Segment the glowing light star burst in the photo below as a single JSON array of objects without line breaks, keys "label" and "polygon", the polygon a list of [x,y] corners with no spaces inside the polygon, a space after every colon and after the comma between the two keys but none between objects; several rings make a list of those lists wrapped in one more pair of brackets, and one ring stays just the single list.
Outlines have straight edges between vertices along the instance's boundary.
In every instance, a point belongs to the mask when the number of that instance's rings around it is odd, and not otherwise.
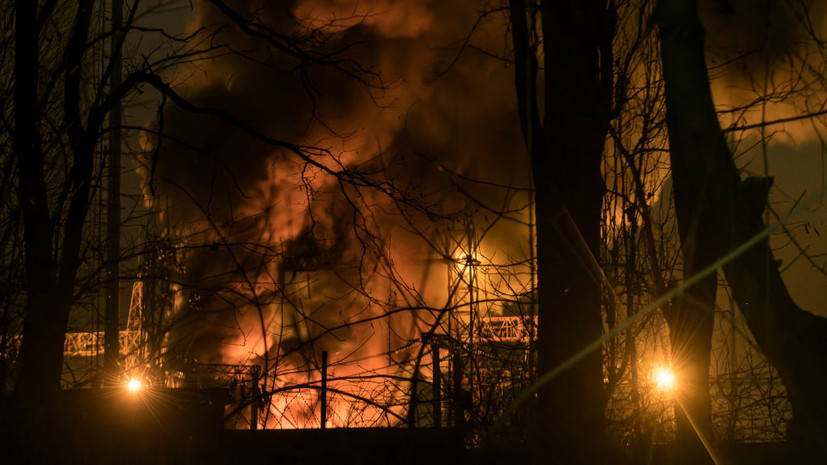
[{"label": "glowing light star burst", "polygon": [[666,367],[657,367],[654,373],[654,380],[659,390],[666,392],[670,392],[674,390],[676,386],[676,377],[674,373],[670,368]]},{"label": "glowing light star burst", "polygon": [[136,393],[140,391],[143,387],[143,384],[141,380],[137,378],[130,378],[126,383],[126,387],[128,391],[132,393]]}]

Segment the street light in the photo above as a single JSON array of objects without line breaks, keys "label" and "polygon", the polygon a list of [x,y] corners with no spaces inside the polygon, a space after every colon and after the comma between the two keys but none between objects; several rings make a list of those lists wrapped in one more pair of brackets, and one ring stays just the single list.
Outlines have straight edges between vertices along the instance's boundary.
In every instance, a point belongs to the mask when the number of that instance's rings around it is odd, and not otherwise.
[{"label": "street light", "polygon": [[655,369],[653,376],[653,378],[658,389],[663,392],[668,393],[674,391],[677,385],[676,375],[674,373],[669,367],[661,366]]},{"label": "street light", "polygon": [[125,385],[127,390],[131,393],[136,394],[141,391],[143,387],[143,383],[139,378],[133,377],[126,381]]}]

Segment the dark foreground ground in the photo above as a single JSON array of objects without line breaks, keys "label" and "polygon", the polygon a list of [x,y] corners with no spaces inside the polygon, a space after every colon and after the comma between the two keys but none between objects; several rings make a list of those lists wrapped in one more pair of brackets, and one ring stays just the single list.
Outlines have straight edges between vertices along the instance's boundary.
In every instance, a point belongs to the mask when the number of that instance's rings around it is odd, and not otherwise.
[{"label": "dark foreground ground", "polygon": [[[225,393],[220,390],[211,391],[165,390],[133,397],[121,389],[64,391],[64,398],[33,427],[21,426],[26,422],[6,416],[2,423],[4,431],[0,437],[0,464],[28,463],[103,464],[167,464],[314,465],[388,464],[397,465],[470,465],[526,464],[534,461],[520,447],[465,449],[460,435],[453,429],[420,429],[398,428],[307,430],[231,431],[222,430]],[[716,447],[722,463],[729,465],[795,464],[800,462],[786,443],[725,444]],[[680,462],[669,445],[655,445],[643,457],[629,458],[617,463],[667,465]],[[553,458],[542,462],[553,464]]]}]

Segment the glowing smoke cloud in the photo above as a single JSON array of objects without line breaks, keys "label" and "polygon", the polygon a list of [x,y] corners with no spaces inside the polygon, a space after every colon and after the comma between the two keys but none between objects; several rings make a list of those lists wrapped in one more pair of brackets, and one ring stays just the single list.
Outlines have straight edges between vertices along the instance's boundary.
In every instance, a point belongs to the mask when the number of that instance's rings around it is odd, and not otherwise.
[{"label": "glowing smoke cloud", "polygon": [[[250,38],[208,3],[198,3],[192,31],[202,27],[215,43],[228,44],[245,55],[227,55],[178,72],[176,89],[199,106],[221,108],[270,137],[324,149],[318,160],[335,171],[351,170],[411,199],[409,207],[374,188],[355,188],[288,152],[257,140],[217,118],[191,115],[169,104],[164,113],[163,132],[173,137],[163,140],[155,169],[156,196],[152,200],[177,233],[187,237],[185,287],[194,290],[177,308],[182,321],[172,340],[185,342],[172,352],[203,362],[268,364],[271,389],[318,380],[318,352],[328,350],[331,355],[331,377],[363,374],[398,375],[398,364],[416,355],[418,333],[433,321],[433,312],[419,310],[385,315],[389,308],[446,305],[445,268],[429,273],[431,263],[428,245],[410,229],[403,213],[429,236],[437,227],[414,207],[423,206],[450,216],[467,204],[452,186],[453,171],[471,177],[524,187],[528,165],[520,141],[511,70],[485,54],[458,48],[479,17],[476,8],[461,2],[376,2],[279,2],[259,11],[257,18],[269,27],[296,36],[312,30],[324,36],[317,46],[334,48],[352,44],[344,58],[370,71],[362,76],[373,88],[341,70],[300,61]],[[274,397],[280,427],[313,426],[307,404],[294,411],[287,405],[308,391],[296,390]],[[504,16],[482,24],[470,43],[497,53],[503,48]],[[343,424],[381,414],[351,411],[341,402],[331,420]],[[391,396],[400,387],[380,381],[370,387],[373,397]],[[342,390],[363,396],[366,384],[339,383]],[[501,195],[479,190],[479,199],[501,206]],[[246,16],[258,3],[231,2],[232,8]],[[397,422],[392,414],[380,421]],[[414,290],[429,288],[424,297]]]}]

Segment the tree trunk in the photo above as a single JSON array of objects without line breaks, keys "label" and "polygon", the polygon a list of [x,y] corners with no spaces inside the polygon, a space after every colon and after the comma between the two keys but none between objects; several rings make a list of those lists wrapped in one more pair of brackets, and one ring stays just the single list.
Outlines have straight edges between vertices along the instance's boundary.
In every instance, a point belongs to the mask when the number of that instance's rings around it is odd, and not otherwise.
[{"label": "tree trunk", "polygon": [[48,206],[44,175],[44,157],[40,142],[37,86],[38,80],[38,47],[37,2],[18,0],[15,4],[15,44],[13,97],[14,101],[14,120],[13,147],[16,160],[18,196],[24,224],[25,289],[27,297],[22,339],[18,361],[13,404],[9,416],[3,420],[7,429],[2,440],[7,442],[11,462],[32,460],[44,454],[39,453],[36,438],[53,436],[50,419],[58,396],[62,362],[65,319],[54,318],[55,309],[60,309],[62,296],[56,290],[56,265],[53,254],[53,227]]},{"label": "tree trunk", "polygon": [[[29,416],[42,410],[46,413],[59,394],[65,336],[80,259],[80,248],[89,202],[95,138],[83,128],[80,97],[82,61],[86,47],[93,2],[89,0],[79,2],[70,38],[65,51],[64,120],[71,145],[73,163],[66,179],[71,198],[60,231],[51,217],[46,189],[45,158],[40,142],[37,86],[38,82],[38,41],[37,2],[18,0],[15,4],[15,61],[14,84],[15,121],[14,146],[18,170],[19,201],[23,216],[27,300],[15,393],[22,412]],[[58,246],[60,250],[59,257],[55,251]],[[59,233],[61,241],[54,240]],[[99,121],[99,116],[89,121]]]},{"label": "tree trunk", "polygon": [[[717,285],[717,274],[712,273],[684,292],[665,315],[669,326],[672,363],[678,378],[678,386],[675,393],[676,445],[675,457],[677,463],[695,464],[712,462],[703,442],[711,440],[712,429],[709,387],[709,371]],[[719,254],[711,244],[719,240],[717,231],[707,227],[713,220],[709,202],[713,200],[704,193],[704,178],[677,175],[695,169],[691,151],[697,149],[690,144],[693,137],[678,131],[675,113],[667,109],[667,124],[669,131],[673,177],[674,199],[683,260],[683,274],[687,279],[714,263]],[[662,36],[665,74],[674,70],[666,71],[666,67],[687,66],[687,61],[671,62],[672,56],[667,56],[668,46],[661,27]],[[674,96],[674,88],[666,87],[667,101]],[[678,42],[684,38],[674,37]],[[702,69],[705,78],[705,65]]]},{"label": "tree trunk", "polygon": [[[535,84],[537,64],[526,26],[533,13],[526,14],[526,2],[513,0],[511,6],[516,65],[517,94],[519,98],[524,139],[530,155],[536,189],[538,306],[538,370],[541,375],[561,365],[601,336],[601,284],[596,259],[600,242],[601,207],[605,188],[600,168],[608,126],[611,77],[611,42],[612,30],[606,28],[605,2],[576,0],[565,2],[542,2],[545,74],[545,120],[540,124]],[[541,388],[538,394],[537,422],[533,436],[535,453],[546,459],[553,456],[560,463],[599,463],[605,458],[604,417],[605,398],[601,352],[594,351]]]},{"label": "tree trunk", "polygon": [[36,2],[21,0],[15,4],[15,75],[14,88],[15,122],[14,145],[17,161],[20,202],[23,213],[26,274],[26,288],[28,296],[16,387],[17,392],[33,400],[44,397],[53,398],[57,393],[62,362],[62,342],[58,355],[48,342],[54,338],[54,333],[61,332],[60,323],[50,316],[59,298],[51,292],[56,284],[56,265],[54,261],[52,245],[52,224],[49,213],[44,180],[44,157],[40,144],[37,90],[38,74],[38,31],[36,17]]},{"label": "tree trunk", "polygon": [[[702,219],[692,226],[716,257],[721,257],[750,240],[764,229],[762,217],[771,180],[751,178],[741,181],[719,123],[712,98],[705,64],[703,27],[698,17],[696,0],[662,0],[658,11],[666,92],[667,114],[678,219],[697,218]],[[797,459],[818,462],[827,459],[827,446],[823,440],[827,432],[827,396],[823,395],[827,378],[827,320],[802,310],[792,300],[782,280],[770,249],[768,239],[764,238],[722,267],[737,303],[758,344],[771,363],[777,368],[787,388],[793,411],[789,434],[804,454]],[[686,213],[690,203],[695,205],[695,212]],[[686,201],[677,201],[679,193]]]},{"label": "tree trunk", "polygon": [[[713,463],[704,443],[710,442],[712,437],[711,404],[709,389],[709,373],[717,277],[714,273],[685,291],[667,315],[670,338],[672,369],[676,372],[677,384],[675,392],[676,441],[675,462],[689,465]],[[684,262],[684,275],[688,277],[714,262],[687,250],[685,243],[706,243],[691,232],[685,236],[678,219]]]}]

